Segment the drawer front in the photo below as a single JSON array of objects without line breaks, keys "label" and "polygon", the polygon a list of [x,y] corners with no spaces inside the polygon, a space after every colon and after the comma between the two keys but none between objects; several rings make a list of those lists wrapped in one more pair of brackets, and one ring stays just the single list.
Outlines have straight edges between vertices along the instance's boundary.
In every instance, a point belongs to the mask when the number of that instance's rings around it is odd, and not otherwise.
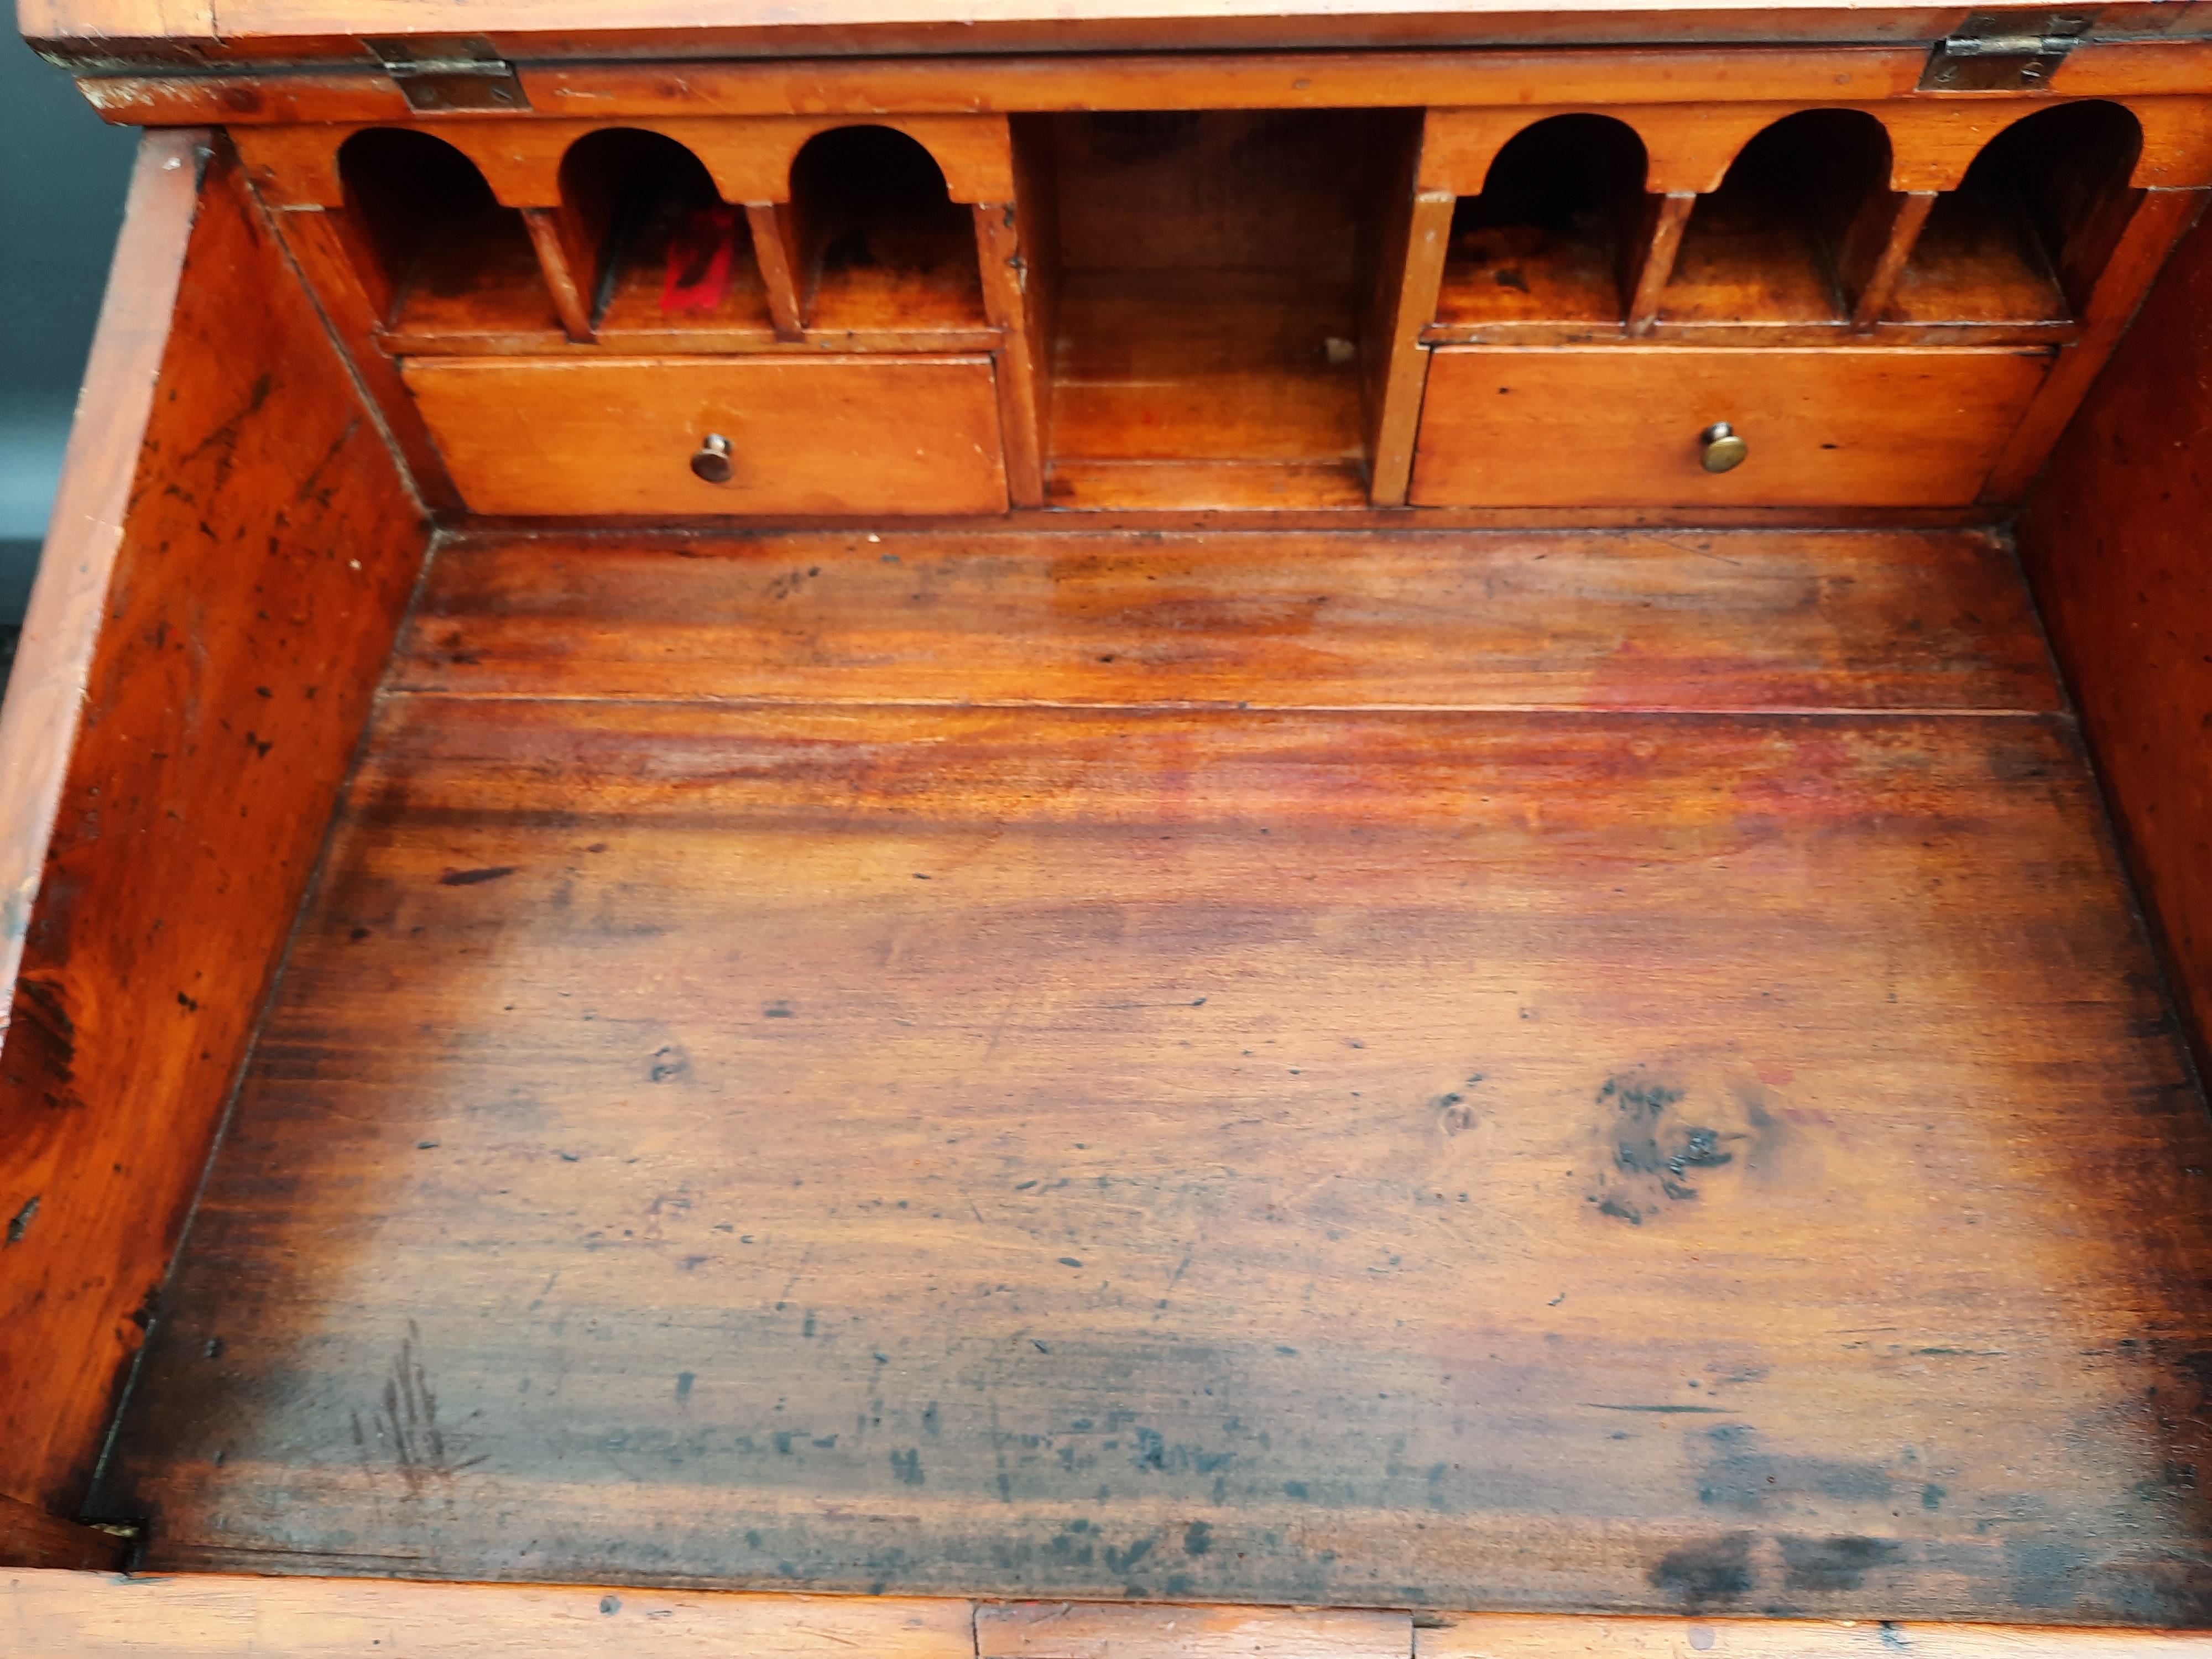
[{"label": "drawer front", "polygon": [[[1418,506],[1953,506],[1971,504],[2046,370],[2045,353],[2008,349],[1838,349],[1735,350],[1601,346],[1586,349],[1439,349],[1432,355],[1410,498]],[[1749,446],[1744,460],[1729,471],[1708,472],[1701,463],[1700,433],[1725,421]]]},{"label": "drawer front", "polygon": [[[538,515],[660,515],[998,513],[1008,506],[992,368],[989,358],[927,359],[774,357],[738,360],[602,359],[584,360],[412,359],[404,374],[464,501],[478,514]],[[727,440],[728,481],[711,483],[694,474],[691,461],[709,434]]]}]

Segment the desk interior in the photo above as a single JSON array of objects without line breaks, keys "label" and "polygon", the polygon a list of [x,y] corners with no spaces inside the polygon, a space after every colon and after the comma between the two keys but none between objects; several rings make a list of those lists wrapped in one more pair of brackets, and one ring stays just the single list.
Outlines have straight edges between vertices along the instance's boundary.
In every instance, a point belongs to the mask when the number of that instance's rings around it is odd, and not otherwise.
[{"label": "desk interior", "polygon": [[994,1595],[2168,1624],[2212,1617],[2204,1390],[2212,1379],[2212,1133],[2026,589],[2002,540],[1964,532],[1131,534],[997,532],[727,537],[474,533],[443,544],[393,665],[106,1465],[94,1512],[148,1517],[147,1567]]}]

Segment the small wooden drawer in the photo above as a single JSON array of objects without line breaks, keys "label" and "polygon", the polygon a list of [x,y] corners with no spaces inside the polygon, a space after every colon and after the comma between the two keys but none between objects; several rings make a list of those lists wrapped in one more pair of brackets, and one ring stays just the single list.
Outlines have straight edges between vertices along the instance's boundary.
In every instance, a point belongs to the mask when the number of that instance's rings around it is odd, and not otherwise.
[{"label": "small wooden drawer", "polygon": [[[1551,349],[1458,348],[1435,350],[1428,379],[1411,493],[1413,504],[1443,506],[1954,506],[1972,503],[2046,371],[2046,353],[2020,349],[1837,348],[1746,350],[1604,346]],[[1741,464],[1722,472],[1705,469],[1701,433],[1723,422],[1749,447]]]},{"label": "small wooden drawer", "polygon": [[[793,357],[739,360],[416,358],[405,363],[404,377],[458,489],[471,510],[487,514],[701,516],[739,514],[963,514],[1005,512],[1007,500],[992,364],[988,358]],[[726,481],[712,482],[692,465],[711,438],[716,446]]]}]

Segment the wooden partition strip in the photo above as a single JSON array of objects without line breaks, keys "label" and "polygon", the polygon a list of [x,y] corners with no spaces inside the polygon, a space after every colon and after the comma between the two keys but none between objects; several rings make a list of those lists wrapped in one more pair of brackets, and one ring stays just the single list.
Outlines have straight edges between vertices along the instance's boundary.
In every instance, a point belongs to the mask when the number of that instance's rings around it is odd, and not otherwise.
[{"label": "wooden partition strip", "polygon": [[1662,197],[1650,216],[1650,229],[1632,288],[1626,317],[1626,331],[1632,337],[1648,334],[1656,320],[1663,293],[1672,274],[1684,230],[1698,197],[1692,192],[1671,192]]},{"label": "wooden partition strip", "polygon": [[530,208],[520,210],[538,257],[539,266],[567,337],[574,343],[589,343],[596,337],[592,319],[591,290],[598,286],[588,271],[580,272],[572,264],[562,231],[560,209]]},{"label": "wooden partition strip", "polygon": [[757,266],[761,273],[776,336],[781,340],[795,343],[804,338],[804,319],[792,238],[788,204],[747,203],[744,207]]},{"label": "wooden partition strip", "polygon": [[2212,524],[2212,218],[2205,219],[2178,251],[2130,332],[2071,424],[2018,526],[2019,548],[2057,657],[2066,672],[2153,931],[2159,937],[2202,1071],[2212,1071],[2212,561],[2206,560],[2207,524]]},{"label": "wooden partition strip", "polygon": [[2046,379],[1992,470],[1980,496],[1984,504],[2000,507],[2017,503],[2033,483],[2057,440],[2124,334],[2171,250],[2202,213],[2209,191],[2145,191],[2097,282],[2082,318],[2079,338],[2061,349]]},{"label": "wooden partition strip", "polygon": [[1014,204],[976,204],[972,209],[987,318],[1002,334],[994,368],[1009,497],[1014,507],[1039,507],[1045,501],[1036,355],[1049,344],[1038,339],[1027,306],[1024,258]]},{"label": "wooden partition strip", "polygon": [[131,1539],[58,1517],[17,1499],[0,1496],[0,1562],[17,1566],[88,1571],[112,1571],[123,1567],[132,1546]]},{"label": "wooden partition strip", "polygon": [[1882,317],[1937,197],[1934,192],[1913,191],[1875,197],[1853,225],[1842,258],[1847,289],[1852,293],[1852,326],[1854,332],[1869,333]]},{"label": "wooden partition strip", "polygon": [[1415,193],[1403,223],[1402,259],[1389,302],[1389,325],[1377,343],[1383,360],[1370,413],[1370,504],[1379,507],[1403,506],[1409,484],[1430,355],[1420,338],[1422,329],[1436,314],[1456,200],[1449,192],[1425,191]]},{"label": "wooden partition strip", "polygon": [[218,155],[193,197],[203,138],[163,134],[145,144],[0,738],[7,883],[12,1014],[0,1059],[0,1492],[64,1515],[82,1501],[116,1395],[161,1283],[428,540],[419,507],[236,168]]}]

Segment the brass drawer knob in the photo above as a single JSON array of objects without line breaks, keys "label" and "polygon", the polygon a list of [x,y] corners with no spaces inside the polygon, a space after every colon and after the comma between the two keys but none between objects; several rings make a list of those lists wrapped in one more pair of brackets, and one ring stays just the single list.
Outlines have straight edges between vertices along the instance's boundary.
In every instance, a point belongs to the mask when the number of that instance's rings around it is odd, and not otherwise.
[{"label": "brass drawer knob", "polygon": [[712,484],[725,484],[734,476],[732,446],[726,438],[718,434],[708,434],[690,460],[690,470],[701,479]]},{"label": "brass drawer knob", "polygon": [[1708,472],[1719,473],[1733,470],[1748,457],[1748,444],[1727,422],[1720,422],[1709,426],[1699,434],[1701,466]]}]

